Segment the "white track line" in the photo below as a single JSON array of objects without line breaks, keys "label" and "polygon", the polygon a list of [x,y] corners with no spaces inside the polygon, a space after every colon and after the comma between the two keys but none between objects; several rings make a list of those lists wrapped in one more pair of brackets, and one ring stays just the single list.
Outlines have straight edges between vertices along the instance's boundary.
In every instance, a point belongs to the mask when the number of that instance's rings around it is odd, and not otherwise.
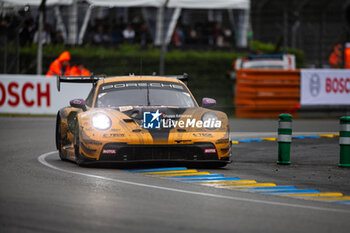
[{"label": "white track line", "polygon": [[193,191],[181,190],[183,189],[170,188],[159,186],[145,184],[141,183],[133,182],[117,179],[110,178],[102,176],[89,174],[78,172],[68,170],[57,167],[47,162],[46,159],[49,156],[57,153],[57,151],[53,151],[40,155],[37,160],[42,164],[53,169],[63,172],[78,175],[94,178],[126,184],[143,187],[151,188],[155,189],[175,192],[201,196],[217,198],[231,200],[249,202],[255,203],[272,205],[298,208],[315,210],[324,211],[328,211],[346,213],[350,214],[350,210],[317,207],[304,205],[295,204],[291,204],[279,202],[259,200],[244,198],[228,196],[215,194],[205,193]]}]

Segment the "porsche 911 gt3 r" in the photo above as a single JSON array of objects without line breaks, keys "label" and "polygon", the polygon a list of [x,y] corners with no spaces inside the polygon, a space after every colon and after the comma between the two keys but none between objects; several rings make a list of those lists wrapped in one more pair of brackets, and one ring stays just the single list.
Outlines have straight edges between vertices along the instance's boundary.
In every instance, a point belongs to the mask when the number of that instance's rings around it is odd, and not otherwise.
[{"label": "porsche 911 gt3 r", "polygon": [[215,166],[224,166],[230,162],[231,144],[229,133],[228,119],[225,113],[208,109],[216,104],[215,99],[203,98],[201,107],[199,107],[186,85],[179,78],[151,76],[121,76],[105,78],[101,77],[62,77],[58,76],[58,90],[61,82],[80,83],[93,83],[92,89],[86,99],[75,99],[70,101],[70,106],[58,110],[56,125],[56,144],[61,160],[73,160],[80,165],[101,162],[116,162],[120,163],[150,161],[169,161],[209,163]]}]

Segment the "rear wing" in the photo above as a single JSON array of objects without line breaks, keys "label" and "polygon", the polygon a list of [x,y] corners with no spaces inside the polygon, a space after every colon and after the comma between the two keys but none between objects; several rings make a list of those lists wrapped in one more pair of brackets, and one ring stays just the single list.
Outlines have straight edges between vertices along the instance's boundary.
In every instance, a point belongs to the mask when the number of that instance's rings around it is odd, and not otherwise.
[{"label": "rear wing", "polygon": [[[102,75],[96,76],[93,75],[89,76],[57,76],[57,90],[60,91],[61,82],[70,83],[90,83],[94,84],[98,82],[98,81],[106,78],[106,76]],[[185,73],[182,75],[174,75],[160,76],[163,77],[174,78],[179,80],[183,82],[186,86],[188,82],[188,75],[189,74]],[[129,76],[133,76],[135,75],[131,75]]]},{"label": "rear wing", "polygon": [[166,75],[165,77],[173,78],[177,79],[181,81],[186,85],[188,84],[189,78],[187,73],[182,74],[184,75]]},{"label": "rear wing", "polygon": [[105,78],[105,76],[96,76],[93,75],[89,76],[57,76],[57,90],[60,91],[60,86],[61,82],[72,83],[91,83],[93,84],[99,81],[100,80]]}]

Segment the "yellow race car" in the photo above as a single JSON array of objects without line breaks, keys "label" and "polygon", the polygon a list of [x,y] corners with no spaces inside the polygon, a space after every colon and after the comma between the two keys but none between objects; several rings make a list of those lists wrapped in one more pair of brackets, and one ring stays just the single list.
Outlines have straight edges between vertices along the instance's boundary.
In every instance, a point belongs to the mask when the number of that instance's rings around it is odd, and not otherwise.
[{"label": "yellow race car", "polygon": [[86,99],[75,99],[70,101],[70,106],[58,110],[56,125],[56,144],[61,160],[73,160],[80,165],[103,162],[123,163],[138,162],[153,162],[157,161],[168,162],[198,162],[212,165],[216,167],[221,167],[231,162],[231,143],[227,115],[222,112],[209,109],[217,103],[214,99],[204,98],[200,107],[185,84],[180,79],[188,78],[184,75],[168,77],[146,76],[86,77],[57,76],[58,91],[61,82],[80,83],[92,83],[92,89]]}]

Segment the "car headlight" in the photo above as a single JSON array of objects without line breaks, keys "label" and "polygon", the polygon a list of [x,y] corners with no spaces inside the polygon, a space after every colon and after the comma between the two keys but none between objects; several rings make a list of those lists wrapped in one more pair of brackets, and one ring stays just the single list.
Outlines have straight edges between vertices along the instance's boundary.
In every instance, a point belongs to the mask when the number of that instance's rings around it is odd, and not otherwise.
[{"label": "car headlight", "polygon": [[110,118],[106,115],[102,113],[98,113],[92,117],[92,124],[96,129],[105,130],[111,127],[111,122]]},{"label": "car headlight", "polygon": [[[216,123],[218,122],[218,118],[216,114],[211,112],[205,112],[207,113],[203,114],[202,119],[204,127],[208,129],[212,129],[217,128],[218,125]],[[220,125],[221,127],[221,124]]]}]

